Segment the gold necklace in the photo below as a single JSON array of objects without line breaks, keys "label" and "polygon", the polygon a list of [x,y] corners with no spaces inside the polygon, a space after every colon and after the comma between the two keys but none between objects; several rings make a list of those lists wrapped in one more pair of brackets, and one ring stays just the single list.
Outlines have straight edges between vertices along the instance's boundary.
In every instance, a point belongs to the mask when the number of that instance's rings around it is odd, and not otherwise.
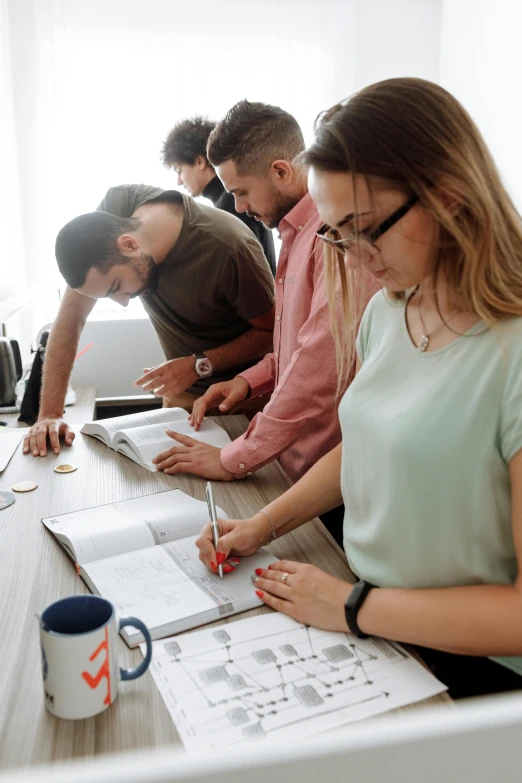
[{"label": "gold necklace", "polygon": [[423,295],[421,291],[418,303],[418,313],[419,319],[422,329],[422,335],[416,347],[419,353],[426,351],[428,347],[430,338],[448,323],[454,316],[462,311],[461,309],[457,309],[450,314],[446,320],[443,319],[441,324],[431,331],[432,332],[427,333],[422,317],[420,307]]}]

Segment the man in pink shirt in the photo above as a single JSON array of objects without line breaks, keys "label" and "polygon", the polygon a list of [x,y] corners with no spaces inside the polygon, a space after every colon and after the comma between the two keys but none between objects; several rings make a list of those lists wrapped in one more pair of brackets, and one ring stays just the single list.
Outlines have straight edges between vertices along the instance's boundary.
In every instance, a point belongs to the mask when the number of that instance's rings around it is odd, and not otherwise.
[{"label": "man in pink shirt", "polygon": [[[226,189],[234,195],[237,212],[246,211],[270,228],[279,228],[282,245],[276,273],[276,318],[274,332],[274,350],[255,365],[229,381],[215,384],[194,404],[191,421],[197,431],[207,409],[217,406],[224,412],[243,399],[273,392],[270,401],[252,420],[246,433],[221,450],[175,433],[168,433],[180,444],[158,456],[155,461],[159,469],[171,474],[186,472],[209,478],[226,480],[245,478],[261,467],[277,458],[292,480],[296,481],[318,460],[341,441],[338,418],[337,379],[334,344],[330,329],[321,241],[315,236],[321,224],[316,208],[307,190],[306,172],[291,162],[304,148],[303,136],[295,118],[277,107],[242,100],[217,125],[209,139],[207,153]],[[342,546],[343,506],[324,514],[323,522]]]}]

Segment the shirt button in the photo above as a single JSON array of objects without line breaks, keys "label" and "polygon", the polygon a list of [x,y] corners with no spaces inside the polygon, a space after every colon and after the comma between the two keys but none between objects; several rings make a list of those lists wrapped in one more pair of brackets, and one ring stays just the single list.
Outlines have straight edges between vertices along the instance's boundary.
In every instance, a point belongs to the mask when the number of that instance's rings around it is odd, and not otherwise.
[{"label": "shirt button", "polygon": [[239,463],[239,467],[240,469],[244,469],[245,468],[245,464],[243,463]]},{"label": "shirt button", "polygon": [[277,359],[279,355],[279,353],[277,352],[275,352],[274,355]]},{"label": "shirt button", "polygon": [[298,229],[300,232],[303,228],[303,226],[301,225],[300,226],[299,224]]},{"label": "shirt button", "polygon": [[276,320],[280,321],[280,315],[277,315],[276,318]]},{"label": "shirt button", "polygon": [[278,281],[281,285],[283,282],[283,278],[279,278],[279,281]]},{"label": "shirt button", "polygon": [[245,475],[250,476],[252,475],[252,472],[250,471]]}]

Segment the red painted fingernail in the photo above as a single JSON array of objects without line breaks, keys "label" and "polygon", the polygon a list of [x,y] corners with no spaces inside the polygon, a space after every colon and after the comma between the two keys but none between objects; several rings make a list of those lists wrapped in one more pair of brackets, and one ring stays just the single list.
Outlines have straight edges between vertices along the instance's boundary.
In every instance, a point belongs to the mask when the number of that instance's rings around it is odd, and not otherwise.
[{"label": "red painted fingernail", "polygon": [[217,571],[216,563],[212,562],[210,562],[210,565],[213,572],[216,573]]},{"label": "red painted fingernail", "polygon": [[255,590],[256,594],[259,598],[263,598],[264,594],[264,592],[259,590]]},{"label": "red painted fingernail", "polygon": [[269,565],[268,568],[268,570],[272,569],[272,565]]},{"label": "red painted fingernail", "polygon": [[255,568],[255,574],[259,576],[262,574],[262,570],[261,568],[257,568],[256,570]]},{"label": "red painted fingernail", "polygon": [[240,558],[234,557],[233,557],[228,559],[232,562],[240,563]]},{"label": "red painted fingernail", "polygon": [[229,573],[235,570],[233,566],[227,565],[226,564],[223,568],[223,572],[225,573]]},{"label": "red painted fingernail", "polygon": [[222,552],[217,552],[217,565],[221,565],[226,559],[226,554]]}]

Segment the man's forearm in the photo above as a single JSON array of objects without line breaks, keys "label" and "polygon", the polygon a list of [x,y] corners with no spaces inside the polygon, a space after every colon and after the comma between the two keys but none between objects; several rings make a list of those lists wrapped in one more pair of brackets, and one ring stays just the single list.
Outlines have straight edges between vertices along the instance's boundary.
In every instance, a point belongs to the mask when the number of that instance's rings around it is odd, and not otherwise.
[{"label": "man's forearm", "polygon": [[39,419],[47,418],[52,416],[61,417],[63,413],[67,386],[74,362],[81,333],[83,328],[83,324],[74,325],[57,322],[53,327],[47,345],[43,370],[42,391],[40,405]]},{"label": "man's forearm", "polygon": [[205,350],[205,354],[211,361],[215,370],[221,370],[225,369],[259,359],[272,350],[273,342],[273,333],[267,330],[263,330],[256,328],[252,328],[230,342],[216,348]]}]

